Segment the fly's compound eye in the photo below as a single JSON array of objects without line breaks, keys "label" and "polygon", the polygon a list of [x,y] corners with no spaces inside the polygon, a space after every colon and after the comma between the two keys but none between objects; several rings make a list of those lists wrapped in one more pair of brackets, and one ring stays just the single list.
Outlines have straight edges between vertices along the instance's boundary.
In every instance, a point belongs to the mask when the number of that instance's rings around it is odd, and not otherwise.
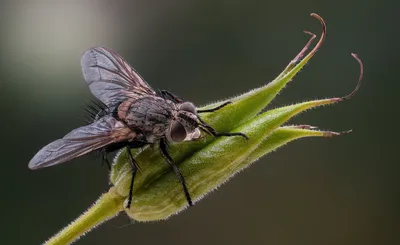
[{"label": "fly's compound eye", "polygon": [[181,110],[182,110],[193,113],[194,114],[196,114],[196,108],[192,103],[188,102],[184,102],[184,104],[183,102],[179,108]]},{"label": "fly's compound eye", "polygon": [[172,141],[176,142],[180,142],[184,140],[185,139],[187,134],[185,129],[183,125],[179,122],[177,121],[173,121],[171,127],[170,132],[170,136],[172,140]]}]

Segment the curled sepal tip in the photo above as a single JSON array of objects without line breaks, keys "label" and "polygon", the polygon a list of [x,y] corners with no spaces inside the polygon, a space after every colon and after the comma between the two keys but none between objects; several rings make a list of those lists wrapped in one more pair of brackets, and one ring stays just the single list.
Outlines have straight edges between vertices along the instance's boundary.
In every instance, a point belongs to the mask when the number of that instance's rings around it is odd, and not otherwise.
[{"label": "curled sepal tip", "polygon": [[351,99],[359,90],[361,86],[363,77],[364,70],[362,61],[361,60],[357,55],[358,54],[351,53],[351,56],[358,62],[360,69],[358,81],[356,86],[353,90],[352,92],[345,96],[332,99],[336,101],[337,102],[338,102]]},{"label": "curled sepal tip", "polygon": [[303,48],[289,63],[279,76],[273,81],[285,78],[283,77],[287,77],[287,79],[291,79],[299,70],[303,68],[306,63],[311,59],[322,45],[325,39],[327,31],[326,24],[323,18],[317,14],[314,13],[310,15],[320,21],[322,28],[321,35],[317,43],[313,49],[306,55],[307,51],[310,47],[316,37],[316,35],[315,34],[311,32],[306,30],[302,32],[312,36]]}]

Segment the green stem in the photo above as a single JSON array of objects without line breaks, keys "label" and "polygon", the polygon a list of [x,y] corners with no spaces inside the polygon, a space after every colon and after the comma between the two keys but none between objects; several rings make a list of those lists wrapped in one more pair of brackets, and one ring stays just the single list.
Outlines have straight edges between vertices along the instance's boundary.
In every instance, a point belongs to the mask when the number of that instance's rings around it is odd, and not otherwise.
[{"label": "green stem", "polygon": [[69,244],[76,240],[81,236],[93,228],[105,221],[115,216],[124,209],[123,205],[125,198],[117,194],[113,187],[108,192],[102,195],[96,202],[96,203],[78,218],[70,224],[47,241],[44,245],[61,245]]}]

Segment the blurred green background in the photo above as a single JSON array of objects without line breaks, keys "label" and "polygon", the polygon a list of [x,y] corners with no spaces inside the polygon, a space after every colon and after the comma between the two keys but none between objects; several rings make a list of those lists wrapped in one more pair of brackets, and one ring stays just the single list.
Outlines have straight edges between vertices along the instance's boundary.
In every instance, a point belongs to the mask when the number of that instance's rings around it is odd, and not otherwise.
[{"label": "blurred green background", "polygon": [[396,0],[348,1],[221,1],[181,0],[159,1],[78,1],[11,0],[0,2],[0,51],[1,163],[1,244],[39,244],[70,222],[87,208],[108,188],[108,169],[100,166],[100,160],[87,156],[56,167],[31,172],[27,166],[30,159],[40,148],[84,123],[83,107],[92,97],[82,77],[79,61],[81,53],[92,46],[102,45],[112,48],[128,60],[154,88],[166,89],[199,105],[242,93],[266,83],[274,78],[298,52],[309,38],[301,30],[320,32],[320,24],[308,15],[313,11],[324,17],[328,26],[328,36],[325,44],[307,66],[272,104],[270,108],[316,98],[345,95],[356,86],[359,69],[350,52],[356,52],[365,64],[365,80],[359,93],[351,101],[311,111],[295,118],[291,123],[318,125],[323,129],[338,130],[355,129],[352,134],[330,139],[302,139],[271,154],[234,178],[193,207],[166,221],[133,224],[124,214],[102,225],[80,240],[77,244],[300,244],[308,245],[353,244],[400,244],[399,186],[398,133],[395,127],[398,116],[398,96],[400,85],[398,79],[400,40],[398,10],[400,4]]}]

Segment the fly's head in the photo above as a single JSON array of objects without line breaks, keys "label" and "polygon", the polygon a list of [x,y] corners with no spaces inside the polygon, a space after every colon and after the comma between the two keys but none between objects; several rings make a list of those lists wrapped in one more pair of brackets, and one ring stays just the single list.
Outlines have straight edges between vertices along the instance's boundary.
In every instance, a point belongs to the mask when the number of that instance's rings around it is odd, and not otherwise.
[{"label": "fly's head", "polygon": [[214,137],[225,136],[238,136],[242,137],[248,141],[248,137],[244,134],[239,132],[218,132],[211,126],[204,122],[198,114],[201,113],[214,112],[232,103],[228,101],[221,104],[221,105],[211,109],[199,110],[190,102],[185,102],[177,105],[176,110],[169,126],[166,133],[167,138],[171,141],[176,142],[188,141],[200,139],[202,137],[201,132],[202,131],[205,133]]},{"label": "fly's head", "polygon": [[196,111],[196,107],[192,103],[188,102],[184,102],[178,106],[177,111],[173,119],[167,132],[167,136],[171,141],[176,142],[189,141],[199,139],[201,136],[198,119],[199,118]]}]

